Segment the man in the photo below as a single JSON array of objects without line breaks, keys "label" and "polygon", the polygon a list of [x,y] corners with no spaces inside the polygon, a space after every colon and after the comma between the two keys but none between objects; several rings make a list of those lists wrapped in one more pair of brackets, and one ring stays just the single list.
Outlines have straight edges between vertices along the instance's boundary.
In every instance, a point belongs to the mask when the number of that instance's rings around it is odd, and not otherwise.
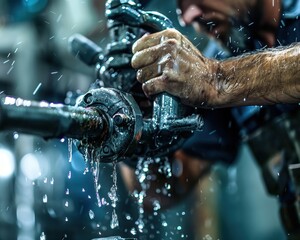
[{"label": "man", "polygon": [[[145,36],[136,42],[133,47],[132,67],[138,69],[137,78],[143,85],[143,89],[146,95],[151,96],[163,92],[168,92],[180,98],[183,103],[194,106],[209,108],[278,103],[298,103],[300,96],[299,88],[300,68],[300,44],[296,43],[300,36],[299,27],[300,1],[260,0],[179,0],[178,5],[180,9],[181,19],[184,24],[193,24],[197,30],[205,31],[218,40],[235,56],[259,48],[265,48],[283,44],[285,45],[294,44],[284,48],[269,49],[221,61],[206,58],[181,34],[175,30],[169,30]],[[294,203],[296,198],[292,188],[288,167],[295,163],[299,163],[298,147],[300,139],[296,131],[299,120],[298,105],[278,105],[274,107],[233,109],[233,113],[261,168],[268,191],[279,198],[281,205],[281,214],[283,223],[290,239],[300,239],[299,226],[300,211],[297,215]]]},{"label": "man", "polygon": [[[138,69],[137,78],[143,85],[143,89],[147,96],[158,94],[165,91],[178,97],[186,104],[201,107],[221,107],[277,103],[292,103],[299,102],[300,96],[300,45],[296,44],[286,48],[267,50],[261,52],[223,61],[219,61],[205,58],[185,37],[175,30],[168,30],[146,36],[136,42],[133,48],[134,56],[132,62],[133,67]],[[187,0],[189,1],[179,1],[179,6],[182,12],[182,21],[186,24],[193,24],[198,29],[203,29],[207,31],[225,44],[230,40],[231,29],[233,22],[239,21],[249,25],[253,22],[250,33],[269,47],[274,46],[276,42],[276,28],[280,21],[280,5],[278,0],[234,1],[209,0],[199,1]],[[157,64],[161,65],[161,70],[157,71]]]}]

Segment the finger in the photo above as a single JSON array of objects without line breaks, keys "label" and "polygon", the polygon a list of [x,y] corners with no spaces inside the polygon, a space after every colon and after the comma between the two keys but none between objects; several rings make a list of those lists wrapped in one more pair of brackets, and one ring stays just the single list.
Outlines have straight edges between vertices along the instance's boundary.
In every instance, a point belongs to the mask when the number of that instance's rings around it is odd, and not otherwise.
[{"label": "finger", "polygon": [[148,97],[159,93],[166,92],[174,96],[176,96],[182,99],[186,97],[185,88],[182,80],[178,80],[178,75],[177,71],[173,69],[166,65],[166,70],[159,76],[151,79],[142,84],[142,88],[144,92]]},{"label": "finger", "polygon": [[172,39],[173,38],[179,40],[181,35],[177,30],[173,29],[168,29],[163,31],[144,36],[135,42],[132,47],[132,52],[135,54],[137,52],[159,44],[168,39]]},{"label": "finger", "polygon": [[160,55],[159,46],[153,46],[155,47],[148,48],[144,50],[137,52],[134,54],[131,60],[131,64],[133,68],[137,69],[142,68],[149,65],[153,64],[158,59]]},{"label": "finger", "polygon": [[144,83],[143,82],[142,88],[146,96],[149,97],[153,95],[159,94],[160,93],[165,92],[165,84],[162,80],[162,76],[161,76],[154,78]]},{"label": "finger", "polygon": [[172,54],[168,54],[158,61],[158,63],[155,62],[155,63],[143,68],[138,70],[137,75],[137,80],[142,83],[143,83],[150,79],[155,78],[161,75],[162,75],[163,71],[166,74],[172,69],[174,64],[174,60],[171,55]]},{"label": "finger", "polygon": [[162,66],[155,63],[151,65],[144,68],[138,70],[137,75],[137,80],[141,83],[143,83],[150,79],[154,78],[162,74]]},{"label": "finger", "polygon": [[132,67],[136,69],[142,68],[148,66],[157,62],[157,64],[162,64],[169,61],[176,55],[176,50],[175,50],[178,46],[178,41],[173,39],[169,39],[163,43],[153,47],[140,51],[133,55],[131,62]]}]

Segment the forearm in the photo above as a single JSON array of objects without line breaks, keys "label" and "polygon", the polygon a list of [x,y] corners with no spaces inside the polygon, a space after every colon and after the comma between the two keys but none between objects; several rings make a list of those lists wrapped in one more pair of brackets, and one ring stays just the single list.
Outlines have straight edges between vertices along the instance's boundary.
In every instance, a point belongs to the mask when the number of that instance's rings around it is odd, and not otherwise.
[{"label": "forearm", "polygon": [[289,47],[262,51],[262,52],[246,55],[236,58],[232,58],[219,63],[216,78],[218,93],[219,97],[217,103],[218,107],[232,106],[253,105],[257,104],[260,105],[278,103],[298,103],[300,100],[300,44],[298,43]]}]

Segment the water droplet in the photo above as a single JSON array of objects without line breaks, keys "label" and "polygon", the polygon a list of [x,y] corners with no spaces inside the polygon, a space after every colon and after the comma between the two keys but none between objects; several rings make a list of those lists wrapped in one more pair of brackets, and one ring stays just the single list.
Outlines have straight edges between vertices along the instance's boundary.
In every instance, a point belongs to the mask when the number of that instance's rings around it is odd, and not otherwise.
[{"label": "water droplet", "polygon": [[105,198],[102,198],[101,200],[101,204],[104,205],[108,205],[108,204]]},{"label": "water droplet", "polygon": [[206,234],[204,238],[203,236],[203,240],[212,240],[213,239],[210,235],[207,234],[207,236]]},{"label": "water droplet", "polygon": [[91,210],[89,210],[89,215],[90,219],[94,219],[95,215],[93,211]]},{"label": "water droplet", "polygon": [[42,84],[43,83],[39,83],[35,90],[34,89],[33,95],[35,95],[40,88]]},{"label": "water droplet", "polygon": [[51,185],[55,184],[54,183],[54,178],[52,178],[50,182]]},{"label": "water droplet", "polygon": [[69,195],[69,189],[67,187],[66,192],[66,193],[64,194]]},{"label": "water droplet", "polygon": [[46,240],[46,236],[44,232],[42,232],[40,236],[40,240]]},{"label": "water droplet", "polygon": [[65,222],[68,222],[68,218],[66,216],[65,218]]},{"label": "water droplet", "polygon": [[72,150],[73,145],[73,141],[70,137],[68,140],[68,150],[69,158],[69,162],[72,162],[73,148]]},{"label": "water droplet", "polygon": [[13,133],[13,137],[16,141],[19,137],[19,134],[16,132]]},{"label": "water droplet", "polygon": [[85,190],[86,189],[82,188],[82,192],[85,192]]},{"label": "water droplet", "polygon": [[136,235],[137,233],[136,229],[134,228],[133,227],[130,231],[130,232],[132,235]]},{"label": "water droplet", "polygon": [[43,197],[43,203],[47,203],[47,199],[48,200],[46,193]]},{"label": "water droplet", "polygon": [[139,182],[142,183],[146,178],[146,174],[143,173],[139,175]]},{"label": "water droplet", "polygon": [[144,227],[145,225],[143,220],[141,219],[143,218],[139,218],[136,223],[136,224],[138,227],[139,232],[143,232]]},{"label": "water droplet", "polygon": [[153,210],[155,211],[159,211],[157,210],[161,209],[161,206],[158,200],[155,200],[153,203]]},{"label": "water droplet", "polygon": [[115,209],[113,209],[112,216],[111,224],[110,225],[111,229],[113,229],[119,226],[119,223],[117,215]]},{"label": "water droplet", "polygon": [[68,174],[68,179],[71,179],[71,171],[69,171]]},{"label": "water droplet", "polygon": [[65,202],[65,207],[68,207],[69,205],[68,201]]},{"label": "water droplet", "polygon": [[83,175],[85,175],[89,172],[89,168],[87,167],[86,167],[83,173]]},{"label": "water droplet", "polygon": [[168,225],[166,221],[163,221],[162,224],[163,227],[167,227]]}]

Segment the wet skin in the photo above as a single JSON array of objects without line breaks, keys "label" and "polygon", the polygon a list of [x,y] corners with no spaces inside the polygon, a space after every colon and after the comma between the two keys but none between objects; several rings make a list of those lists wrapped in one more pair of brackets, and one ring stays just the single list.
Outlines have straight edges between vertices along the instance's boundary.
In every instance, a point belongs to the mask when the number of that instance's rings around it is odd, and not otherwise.
[{"label": "wet skin", "polygon": [[[144,36],[133,45],[133,51],[132,66],[137,69],[137,78],[143,85],[143,90],[148,97],[163,92],[167,92],[180,98],[184,104],[201,107],[225,107],[257,104],[286,103],[298,102],[300,96],[298,83],[299,75],[299,43],[284,49],[268,50],[254,54],[226,60],[221,62],[211,59],[205,58],[192,43],[178,31],[169,29],[158,33]],[[217,33],[222,41],[228,36],[230,27],[229,20],[234,18],[242,22],[248,19],[242,19],[245,12],[254,12],[256,4],[272,4],[273,11],[267,15],[278,16],[279,9],[277,5],[280,1],[273,1],[275,6],[270,0],[255,1],[211,0],[188,0],[178,2],[182,12],[182,19],[188,24],[196,21],[200,27],[204,22],[211,21],[215,23],[215,27],[209,29],[215,31],[219,29]],[[264,16],[260,16],[255,33],[270,47],[274,41],[274,31],[275,25],[266,21]],[[235,6],[239,6],[239,12],[233,10]],[[246,11],[247,7],[251,10]]]}]

